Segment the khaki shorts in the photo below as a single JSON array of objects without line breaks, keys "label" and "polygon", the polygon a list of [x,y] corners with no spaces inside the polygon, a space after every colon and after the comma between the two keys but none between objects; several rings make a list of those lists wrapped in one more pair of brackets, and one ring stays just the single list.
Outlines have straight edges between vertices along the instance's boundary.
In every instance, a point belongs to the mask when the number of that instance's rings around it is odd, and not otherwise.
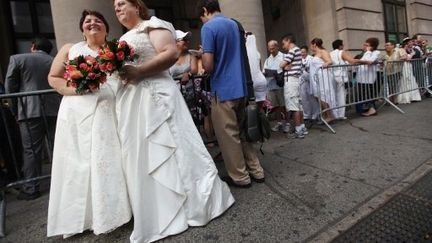
[{"label": "khaki shorts", "polygon": [[285,83],[284,88],[284,92],[285,104],[287,111],[303,111],[303,108],[301,103],[300,92],[300,82],[301,84],[300,78],[294,77],[289,76],[287,81]]},{"label": "khaki shorts", "polygon": [[284,90],[282,89],[278,89],[276,90],[272,90],[268,91],[267,96],[267,98],[271,103],[273,107],[281,107],[285,106],[284,95]]}]

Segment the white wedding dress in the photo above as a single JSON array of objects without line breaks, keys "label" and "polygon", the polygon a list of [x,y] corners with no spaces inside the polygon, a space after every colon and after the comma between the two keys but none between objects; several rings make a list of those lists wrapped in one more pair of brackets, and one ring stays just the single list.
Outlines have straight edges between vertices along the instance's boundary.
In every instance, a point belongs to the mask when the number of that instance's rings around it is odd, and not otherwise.
[{"label": "white wedding dress", "polygon": [[[317,57],[313,57],[310,61],[309,66],[310,64],[310,90],[314,96],[322,101],[326,102],[329,106],[330,109],[336,107],[336,96],[333,77],[328,69],[321,69],[324,62],[321,58]],[[335,110],[331,110],[332,114],[336,117],[336,113]]]},{"label": "white wedding dress", "polygon": [[[400,104],[408,104],[412,102],[410,101],[421,101],[421,97],[418,85],[415,77],[413,73],[413,68],[411,63],[409,62],[405,62],[403,66],[403,69],[401,78],[399,82],[398,92],[405,92],[397,95],[397,102]],[[413,91],[406,92],[407,90],[411,90]]]},{"label": "white wedding dress", "polygon": [[[177,86],[167,70],[148,78],[143,79],[136,85],[130,84],[121,88],[118,93],[116,106],[119,124],[119,133],[121,142],[123,159],[130,199],[134,217],[134,228],[130,238],[130,242],[151,242],[184,231],[190,226],[201,226],[206,224],[212,219],[220,215],[233,204],[234,200],[227,185],[219,179],[217,170],[211,157],[207,151],[195,126],[185,102]],[[135,64],[141,64],[155,57],[157,53],[149,39],[149,30],[156,28],[170,29],[175,39],[174,29],[170,23],[152,17],[151,19],[143,22],[120,38],[133,46],[139,57]]]},{"label": "white wedding dress", "polygon": [[[131,218],[131,212],[121,160],[120,141],[117,132],[117,125],[115,109],[115,95],[117,91],[118,81],[110,76],[106,83],[101,86],[99,91],[89,94],[63,97],[58,114],[53,157],[51,182],[48,213],[47,236],[62,235],[66,236],[79,233],[89,229],[93,230],[95,234],[106,233],[128,222]],[[89,48],[85,41],[72,46],[69,52],[69,60],[79,55],[89,55],[94,56],[98,54]]]},{"label": "white wedding dress", "polygon": [[246,48],[250,67],[251,77],[252,77],[255,100],[257,102],[265,101],[267,92],[267,81],[264,75],[261,70],[260,54],[257,48],[256,43],[256,39],[255,35],[248,35],[246,39]]}]

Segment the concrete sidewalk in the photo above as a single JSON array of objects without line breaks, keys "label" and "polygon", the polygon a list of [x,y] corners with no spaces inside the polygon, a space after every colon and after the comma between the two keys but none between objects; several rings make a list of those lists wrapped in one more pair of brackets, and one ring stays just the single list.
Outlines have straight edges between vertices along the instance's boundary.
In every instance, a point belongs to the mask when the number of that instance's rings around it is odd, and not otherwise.
[{"label": "concrete sidewalk", "polygon": [[[391,107],[387,106],[380,110],[378,116],[366,118],[358,117],[336,123],[334,127],[338,134],[332,134],[323,126],[314,126],[305,139],[289,139],[283,134],[275,133],[271,140],[264,145],[265,155],[260,157],[266,173],[266,182],[262,184],[255,184],[249,189],[231,188],[237,202],[225,214],[209,223],[206,227],[191,228],[182,234],[165,239],[161,242],[298,242],[302,241],[325,242],[329,241],[338,235],[339,231],[346,229],[381,205],[396,193],[412,183],[432,169],[432,99],[427,99],[421,102],[400,106],[407,114],[401,114]],[[15,201],[13,194],[8,194],[6,229],[7,237],[0,242],[127,242],[132,228],[132,222],[106,235],[96,236],[89,232],[64,240],[60,237],[46,239],[47,191],[44,196],[34,201],[27,202]],[[218,166],[223,167],[219,162]]]}]

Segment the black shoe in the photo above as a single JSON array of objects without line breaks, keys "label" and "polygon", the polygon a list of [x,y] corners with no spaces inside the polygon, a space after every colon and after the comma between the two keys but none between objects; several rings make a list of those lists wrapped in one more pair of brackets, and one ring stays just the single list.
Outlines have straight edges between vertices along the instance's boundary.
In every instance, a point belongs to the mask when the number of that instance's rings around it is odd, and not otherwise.
[{"label": "black shoe", "polygon": [[229,186],[241,188],[249,188],[251,187],[251,183],[245,184],[244,185],[238,184],[233,181],[231,177],[227,176],[225,176],[220,179],[225,182],[229,185]]},{"label": "black shoe", "polygon": [[40,197],[41,196],[40,192],[37,192],[39,191],[29,194],[31,193],[26,193],[22,191],[17,195],[17,199],[20,200],[25,200],[27,201],[36,199]]},{"label": "black shoe", "polygon": [[265,177],[261,178],[259,178],[259,179],[252,176],[251,175],[251,180],[257,183],[264,183],[265,181]]}]

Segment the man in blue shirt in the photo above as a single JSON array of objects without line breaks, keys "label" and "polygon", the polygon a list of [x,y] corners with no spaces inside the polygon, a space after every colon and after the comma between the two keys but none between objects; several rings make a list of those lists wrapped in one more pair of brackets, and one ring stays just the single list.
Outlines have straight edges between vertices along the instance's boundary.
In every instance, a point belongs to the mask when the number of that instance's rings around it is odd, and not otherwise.
[{"label": "man in blue shirt", "polygon": [[240,121],[244,120],[247,93],[246,82],[246,75],[242,59],[242,55],[240,45],[240,32],[236,22],[226,17],[222,14],[217,0],[200,0],[198,4],[198,8],[203,25],[201,32],[203,51],[202,60],[205,71],[211,75],[211,91],[212,95],[211,108],[211,115],[215,131],[229,177],[222,178],[231,186],[242,187],[251,187],[251,179],[257,182],[264,182],[264,173],[254,149],[242,136],[243,126]]}]

